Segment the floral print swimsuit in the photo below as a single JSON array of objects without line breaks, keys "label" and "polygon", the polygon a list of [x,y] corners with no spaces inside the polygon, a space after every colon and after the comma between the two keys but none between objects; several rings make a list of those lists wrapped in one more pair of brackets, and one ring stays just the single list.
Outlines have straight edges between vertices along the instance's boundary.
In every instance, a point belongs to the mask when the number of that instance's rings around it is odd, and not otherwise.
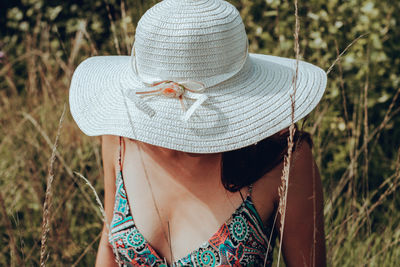
[{"label": "floral print swimsuit", "polygon": [[[255,208],[251,198],[251,188],[250,186],[249,194],[226,222],[222,224],[218,231],[206,242],[197,249],[186,256],[172,263],[170,266],[265,266],[272,266],[272,254],[275,236],[270,237],[272,231],[271,227],[265,227],[258,213]],[[116,178],[116,187],[115,202],[112,221],[110,228],[109,241],[113,248],[116,258],[122,266],[168,266],[165,260],[158,255],[158,254],[145,239],[143,235],[137,229],[131,213],[129,202],[127,197],[123,177],[121,169]]]}]

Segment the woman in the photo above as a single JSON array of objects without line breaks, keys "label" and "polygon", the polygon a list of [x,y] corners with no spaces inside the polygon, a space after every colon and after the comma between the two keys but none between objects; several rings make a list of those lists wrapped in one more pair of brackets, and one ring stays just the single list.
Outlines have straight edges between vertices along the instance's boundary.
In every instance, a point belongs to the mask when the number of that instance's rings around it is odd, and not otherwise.
[{"label": "woman", "polygon": [[319,102],[326,86],[326,73],[312,64],[284,58],[248,53],[248,43],[243,23],[237,10],[227,2],[220,0],[164,0],[147,11],[140,20],[136,29],[135,42],[131,57],[123,56],[94,57],[86,60],[75,71],[71,84],[70,95],[71,112],[79,127],[88,135],[102,135],[106,220],[95,266],[225,266],[271,266],[275,238],[283,228],[282,251],[287,266],[325,266],[325,250],[323,224],[323,201],[321,183],[310,149],[311,142],[307,134],[296,131],[289,181],[284,227],[280,227],[281,215],[277,211],[280,198],[279,190],[283,166],[283,158],[287,150],[288,126],[306,116]]}]

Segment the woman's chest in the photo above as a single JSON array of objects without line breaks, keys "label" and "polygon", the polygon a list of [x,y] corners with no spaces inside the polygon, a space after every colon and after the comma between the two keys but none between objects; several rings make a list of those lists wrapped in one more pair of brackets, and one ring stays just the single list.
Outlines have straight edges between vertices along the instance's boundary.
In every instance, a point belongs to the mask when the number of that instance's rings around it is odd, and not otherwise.
[{"label": "woman's chest", "polygon": [[[163,184],[163,181],[149,183],[145,177],[136,177],[132,179],[125,178],[125,184],[127,204],[134,221],[135,227],[142,238],[146,240],[157,253],[171,262],[175,259],[183,259],[204,245],[212,238],[226,240],[226,236],[234,237],[235,233],[239,232],[239,236],[243,235],[250,240],[240,239],[243,246],[247,241],[257,245],[260,252],[263,247],[263,229],[265,222],[259,214],[270,217],[273,212],[273,205],[262,205],[262,210],[260,214],[253,204],[249,207],[244,208],[249,202],[244,203],[240,193],[233,194],[227,193],[224,188],[220,189],[217,185],[211,185],[203,184],[194,188],[187,188],[181,185],[177,185],[172,182]],[[230,222],[234,213],[239,211],[242,213],[234,222]],[[246,199],[247,190],[243,190],[242,196]],[[221,231],[225,233],[225,237],[220,237]],[[259,242],[253,242],[255,237]]]},{"label": "woman's chest", "polygon": [[[117,183],[116,199],[113,222],[111,229],[112,233],[110,241],[116,245],[121,253],[122,258],[131,262],[135,259],[139,261],[143,260],[156,262],[165,257],[169,263],[180,259],[180,264],[194,264],[194,266],[209,266],[196,262],[202,259],[215,261],[216,265],[225,264],[229,265],[247,263],[262,262],[266,250],[273,247],[268,244],[270,230],[264,227],[251,201],[251,197],[247,197],[232,213],[230,217],[209,233],[206,232],[211,220],[195,214],[193,218],[187,217],[178,218],[177,221],[173,215],[171,221],[167,223],[167,232],[160,229],[155,218],[148,220],[142,229],[135,218],[143,217],[132,216],[129,201],[121,178]],[[252,253],[247,253],[243,248],[251,249]],[[159,222],[162,223],[163,217]]]}]

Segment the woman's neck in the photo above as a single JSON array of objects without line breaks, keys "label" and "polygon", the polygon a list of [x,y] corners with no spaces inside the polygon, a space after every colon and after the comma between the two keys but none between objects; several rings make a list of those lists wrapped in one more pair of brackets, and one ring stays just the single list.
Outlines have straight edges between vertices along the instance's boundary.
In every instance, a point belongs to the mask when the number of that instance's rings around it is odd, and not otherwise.
[{"label": "woman's neck", "polygon": [[173,177],[177,182],[188,183],[200,183],[208,181],[215,178],[216,182],[220,182],[220,171],[221,173],[220,165],[222,153],[205,154],[189,153],[160,147],[140,142],[136,142],[140,149],[148,155],[153,162],[161,167]]}]

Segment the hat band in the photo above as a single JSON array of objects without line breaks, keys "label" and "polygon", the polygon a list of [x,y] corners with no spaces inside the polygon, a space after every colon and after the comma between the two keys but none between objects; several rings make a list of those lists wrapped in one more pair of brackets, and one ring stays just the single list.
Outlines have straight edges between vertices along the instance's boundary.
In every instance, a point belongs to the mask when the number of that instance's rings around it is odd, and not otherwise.
[{"label": "hat band", "polygon": [[[157,89],[149,91],[136,91],[135,94],[144,96],[147,95],[163,95],[170,98],[178,98],[181,104],[182,108],[185,113],[181,118],[184,121],[188,121],[191,116],[198,107],[208,98],[205,94],[201,94],[205,88],[204,84],[194,81],[181,82],[179,83],[171,81],[166,80],[153,84],[152,87],[157,87]],[[196,99],[195,103],[187,110],[183,101],[183,97],[192,99]],[[196,88],[190,88],[189,86],[195,84],[199,86]],[[192,94],[189,96],[190,92]]]},{"label": "hat band", "polygon": [[[238,69],[231,72],[213,76],[203,81],[196,81],[190,80],[177,82],[177,81],[159,79],[152,82],[147,82],[142,79],[139,74],[136,59],[136,55],[134,45],[132,48],[132,57],[131,66],[135,75],[143,85],[143,87],[128,91],[127,96],[135,105],[139,109],[151,117],[155,116],[155,111],[139,96],[158,95],[162,95],[168,97],[178,98],[184,111],[183,117],[182,115],[180,120],[187,122],[193,114],[209,97],[204,93],[206,89],[220,84],[228,80],[240,72],[243,68],[248,58],[248,38],[247,40],[244,55]],[[195,99],[196,100],[187,111],[183,102],[183,98]],[[155,87],[158,89],[153,89]]]},{"label": "hat band", "polygon": [[[248,48],[249,50],[249,42],[246,37],[246,46],[242,58],[238,67],[236,70],[227,73],[223,73],[218,75],[212,76],[201,81],[202,85],[203,83],[206,89],[210,87],[218,85],[223,82],[231,78],[241,71],[245,64],[247,60],[249,53]],[[167,79],[163,78],[156,78],[149,80],[144,80],[141,76],[137,65],[136,56],[135,46],[133,46],[131,53],[131,67],[133,72],[140,82],[144,85],[150,87],[154,84],[163,81],[168,80],[172,80],[168,78]]]}]

